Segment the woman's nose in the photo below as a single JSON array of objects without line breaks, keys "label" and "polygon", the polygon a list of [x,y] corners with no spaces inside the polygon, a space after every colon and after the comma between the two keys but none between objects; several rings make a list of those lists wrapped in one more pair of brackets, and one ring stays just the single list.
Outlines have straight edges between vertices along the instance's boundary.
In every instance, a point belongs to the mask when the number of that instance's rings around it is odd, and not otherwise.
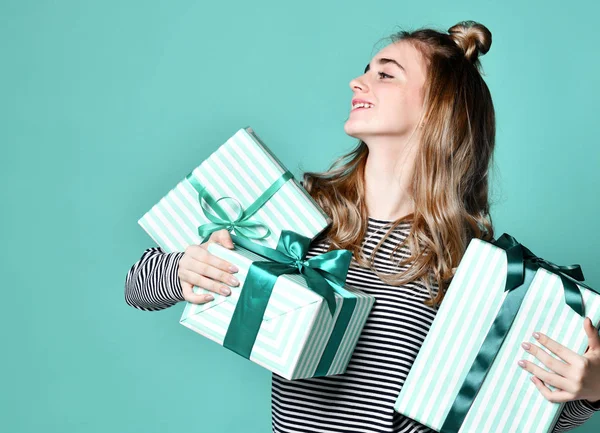
[{"label": "woman's nose", "polygon": [[360,80],[359,82],[359,78],[355,78],[351,80],[349,84],[351,89],[354,91],[356,89],[365,90],[365,86]]}]

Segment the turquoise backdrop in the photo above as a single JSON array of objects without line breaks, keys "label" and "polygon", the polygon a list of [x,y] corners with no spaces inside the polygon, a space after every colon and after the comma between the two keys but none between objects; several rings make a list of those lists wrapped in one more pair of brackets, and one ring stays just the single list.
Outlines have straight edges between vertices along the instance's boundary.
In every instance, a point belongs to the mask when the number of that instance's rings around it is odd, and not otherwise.
[{"label": "turquoise backdrop", "polygon": [[[0,0],[0,171],[3,309],[0,321],[4,349],[1,358],[0,431],[14,433],[73,433],[270,432],[270,373],[178,324],[183,304],[155,313],[137,311],[124,302],[125,273],[153,242],[137,224],[139,217],[219,145],[241,127],[251,125],[297,177],[304,170],[322,170],[357,143],[343,131],[352,93],[348,84],[383,45],[377,41],[398,29],[432,25],[444,31],[460,20],[472,19],[487,25],[494,35],[490,52],[481,59],[497,112],[497,148],[493,179],[493,213],[497,234],[507,231],[539,255],[560,264],[580,263],[590,285],[600,286],[599,229],[600,148],[596,129],[600,95],[597,21],[600,7],[596,1],[355,1],[230,1],[226,2],[113,0],[95,1]],[[596,416],[576,433],[599,431],[600,416]]]}]

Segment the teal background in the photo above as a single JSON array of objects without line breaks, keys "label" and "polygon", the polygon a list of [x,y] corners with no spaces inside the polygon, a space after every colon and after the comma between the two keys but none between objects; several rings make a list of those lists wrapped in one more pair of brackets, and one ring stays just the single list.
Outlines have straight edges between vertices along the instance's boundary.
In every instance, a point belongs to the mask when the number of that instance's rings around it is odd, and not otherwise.
[{"label": "teal background", "polygon": [[[0,6],[0,161],[3,312],[0,321],[3,345],[0,402],[0,431],[13,432],[270,432],[270,373],[178,324],[183,304],[155,313],[138,311],[124,303],[124,282],[127,271],[153,243],[136,221],[173,186],[238,129],[250,124],[297,177],[304,170],[322,170],[357,142],[343,133],[352,95],[348,84],[383,45],[377,41],[398,29],[431,25],[443,30],[464,19],[479,20],[493,32],[493,45],[482,60],[497,112],[497,148],[493,179],[493,215],[497,233],[509,232],[539,255],[560,264],[580,263],[591,286],[600,286],[598,200],[600,149],[597,138],[598,68],[597,1],[430,1],[425,3],[389,1],[218,2],[168,1],[1,1]],[[572,431],[593,432],[600,427],[597,413],[587,425]]]}]

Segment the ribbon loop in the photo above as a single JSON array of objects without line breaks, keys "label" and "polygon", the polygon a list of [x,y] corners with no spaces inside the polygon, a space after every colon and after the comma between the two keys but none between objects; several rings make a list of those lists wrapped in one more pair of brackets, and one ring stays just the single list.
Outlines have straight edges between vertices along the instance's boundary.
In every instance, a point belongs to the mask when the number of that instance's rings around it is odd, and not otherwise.
[{"label": "ribbon loop", "polygon": [[[233,242],[240,246],[274,262],[287,266],[288,272],[280,272],[278,275],[297,271],[307,279],[308,287],[323,297],[326,301],[332,316],[335,311],[335,302],[334,289],[344,285],[352,256],[352,252],[348,250],[336,250],[305,260],[310,243],[309,238],[289,230],[282,230],[277,248],[274,250],[266,246],[260,245],[235,235],[231,235]],[[310,269],[317,273],[310,273]]]},{"label": "ribbon loop", "polygon": [[558,265],[547,260],[539,257],[534,254],[528,249],[524,246],[523,248],[526,254],[526,259],[527,259],[554,273],[561,273],[567,275],[572,278],[580,282],[586,281],[585,280],[581,267],[578,264],[568,265]]},{"label": "ribbon loop", "polygon": [[[216,200],[209,194],[205,186],[200,183],[193,174],[193,170],[185,177],[198,194],[198,199],[203,213],[210,222],[201,225],[197,228],[199,236],[204,239],[217,230],[225,229],[230,232],[234,230],[238,235],[248,239],[264,239],[271,236],[271,231],[266,224],[250,219],[258,210],[264,206],[267,202],[288,180],[293,178],[292,173],[287,170],[252,203],[247,209],[243,209],[242,205],[236,198],[228,196],[223,196]],[[231,200],[237,209],[235,218],[231,218],[219,204],[220,200],[227,200]],[[265,230],[261,235],[260,230]]]}]

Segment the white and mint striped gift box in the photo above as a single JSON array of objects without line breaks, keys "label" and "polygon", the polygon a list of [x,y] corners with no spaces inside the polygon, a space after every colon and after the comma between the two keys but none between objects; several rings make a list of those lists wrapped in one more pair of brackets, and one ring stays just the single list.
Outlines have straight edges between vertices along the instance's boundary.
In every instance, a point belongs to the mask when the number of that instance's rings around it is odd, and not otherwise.
[{"label": "white and mint striped gift box", "polygon": [[[503,249],[479,239],[473,239],[467,249],[436,316],[394,405],[396,411],[421,423],[439,432],[464,380],[506,296],[505,287],[507,267],[506,253]],[[542,347],[532,336],[533,331],[542,332],[580,355],[586,351],[588,339],[583,327],[583,319],[565,303],[563,286],[559,276],[540,267],[536,273],[515,319],[459,431],[463,433],[484,433],[551,432],[565,403],[548,402],[530,380],[531,374],[517,365],[518,359],[525,359],[547,370],[543,363],[522,348],[521,343],[527,341]],[[582,293],[585,314],[596,325],[600,318],[600,296],[584,287],[578,286]],[[560,359],[545,348],[552,357]]]},{"label": "white and mint striped gift box", "polygon": [[[250,127],[246,127],[239,130],[197,167],[191,173],[201,183],[215,200],[228,195],[238,200],[246,210],[255,200],[287,170]],[[198,234],[198,226],[211,222],[204,214],[198,199],[198,193],[186,177],[139,219],[138,223],[165,252],[184,251],[188,245],[199,244],[205,241]],[[332,222],[330,218],[318,205],[308,193],[295,179],[291,177],[251,218],[266,225],[271,232],[269,237],[262,239],[253,239],[253,242],[272,248],[276,248],[282,230],[291,230],[312,240]],[[232,205],[230,200],[222,200],[218,203],[228,215],[233,218],[237,215],[237,207]]]},{"label": "white and mint striped gift box", "polygon": [[[335,292],[336,306],[335,315],[332,317],[326,301],[307,287],[304,278],[298,274],[284,274],[277,278],[249,359],[253,362],[289,380],[313,377],[339,314],[345,297]],[[240,281],[240,286],[230,286],[232,294],[225,296],[194,286],[194,292],[201,294],[209,293],[214,296],[214,300],[204,304],[187,303],[180,319],[181,324],[206,337],[222,345],[233,313],[242,290],[249,268],[253,261],[266,259],[237,245],[231,250],[212,242],[208,247],[209,252],[238,266],[239,272],[235,275]],[[356,307],[326,376],[344,373],[357,341],[372,307],[375,301],[374,297],[345,284],[344,291],[356,296]]]}]

